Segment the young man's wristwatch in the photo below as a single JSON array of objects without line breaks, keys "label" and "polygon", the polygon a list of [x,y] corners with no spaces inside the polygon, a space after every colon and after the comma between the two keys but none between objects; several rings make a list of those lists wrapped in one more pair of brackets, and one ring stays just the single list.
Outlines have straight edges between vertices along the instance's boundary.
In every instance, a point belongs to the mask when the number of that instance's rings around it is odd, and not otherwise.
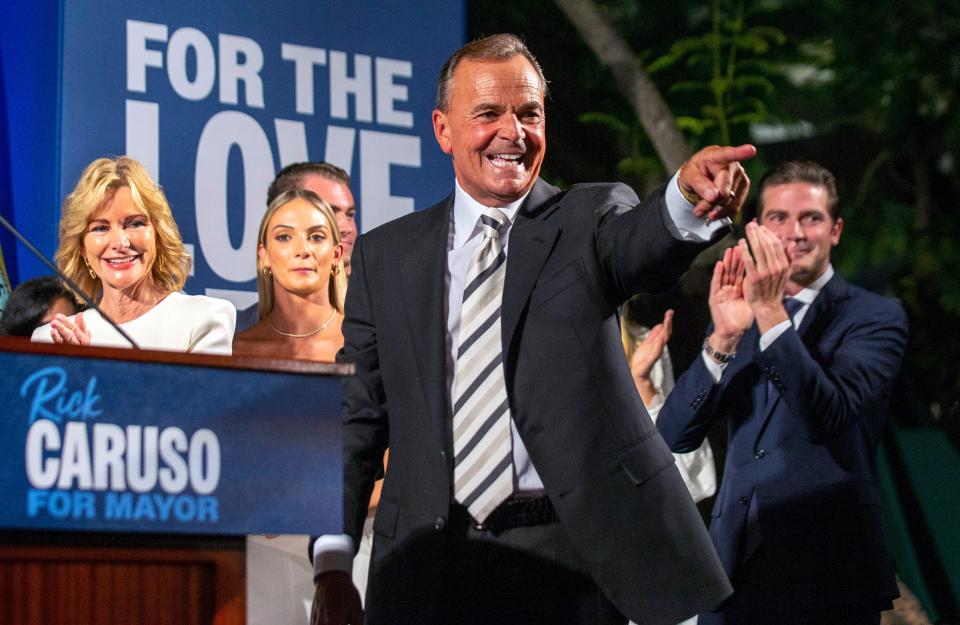
[{"label": "young man's wristwatch", "polygon": [[709,337],[704,339],[703,345],[703,349],[707,355],[720,364],[726,364],[735,358],[737,352],[727,353],[723,353],[716,350],[709,344]]}]

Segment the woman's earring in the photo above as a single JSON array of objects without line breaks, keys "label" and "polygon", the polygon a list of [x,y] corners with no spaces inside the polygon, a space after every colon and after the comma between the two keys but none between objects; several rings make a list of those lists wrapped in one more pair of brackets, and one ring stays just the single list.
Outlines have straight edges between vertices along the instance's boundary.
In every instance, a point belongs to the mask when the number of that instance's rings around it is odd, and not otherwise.
[{"label": "woman's earring", "polygon": [[265,278],[269,278],[271,274],[271,270],[269,266],[265,266],[262,268],[262,272]]},{"label": "woman's earring", "polygon": [[86,265],[91,278],[91,279],[95,280],[97,279],[97,275],[96,274],[90,265],[86,258],[83,258],[84,262]]},{"label": "woman's earring", "polygon": [[337,265],[332,265],[330,275],[334,277],[338,276],[339,270],[339,266]]}]

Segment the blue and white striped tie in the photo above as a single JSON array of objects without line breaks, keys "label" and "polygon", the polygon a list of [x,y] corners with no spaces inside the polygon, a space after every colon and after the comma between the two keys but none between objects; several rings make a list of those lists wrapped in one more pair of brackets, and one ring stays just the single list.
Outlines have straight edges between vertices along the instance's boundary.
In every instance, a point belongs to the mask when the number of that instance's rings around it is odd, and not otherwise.
[{"label": "blue and white striped tie", "polygon": [[500,244],[499,233],[507,217],[497,208],[488,208],[480,218],[484,239],[472,257],[466,276],[460,324],[453,405],[454,497],[481,524],[496,507],[513,493],[513,476],[511,418],[505,384],[501,337],[501,305],[506,267],[506,257]]}]

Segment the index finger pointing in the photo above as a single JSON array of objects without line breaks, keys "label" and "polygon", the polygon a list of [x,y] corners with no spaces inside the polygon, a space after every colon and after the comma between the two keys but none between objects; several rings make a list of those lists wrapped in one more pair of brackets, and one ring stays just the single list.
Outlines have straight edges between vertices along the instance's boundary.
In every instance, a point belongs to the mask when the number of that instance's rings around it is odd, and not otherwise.
[{"label": "index finger pointing", "polygon": [[745,160],[752,158],[756,155],[757,151],[756,147],[751,144],[744,144],[739,146],[721,146],[712,151],[709,156],[709,160],[713,162],[728,163]]}]

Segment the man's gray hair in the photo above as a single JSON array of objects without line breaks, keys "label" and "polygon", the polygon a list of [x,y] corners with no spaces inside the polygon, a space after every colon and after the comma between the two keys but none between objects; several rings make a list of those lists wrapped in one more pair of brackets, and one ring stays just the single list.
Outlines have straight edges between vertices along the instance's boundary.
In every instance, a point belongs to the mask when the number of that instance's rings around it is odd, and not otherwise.
[{"label": "man's gray hair", "polygon": [[436,100],[436,108],[444,112],[448,111],[450,103],[452,84],[455,71],[461,61],[467,59],[484,62],[505,61],[519,55],[528,60],[538,75],[544,96],[547,96],[547,82],[540,65],[534,56],[522,41],[517,36],[510,34],[497,34],[470,42],[451,55],[439,73]]}]

